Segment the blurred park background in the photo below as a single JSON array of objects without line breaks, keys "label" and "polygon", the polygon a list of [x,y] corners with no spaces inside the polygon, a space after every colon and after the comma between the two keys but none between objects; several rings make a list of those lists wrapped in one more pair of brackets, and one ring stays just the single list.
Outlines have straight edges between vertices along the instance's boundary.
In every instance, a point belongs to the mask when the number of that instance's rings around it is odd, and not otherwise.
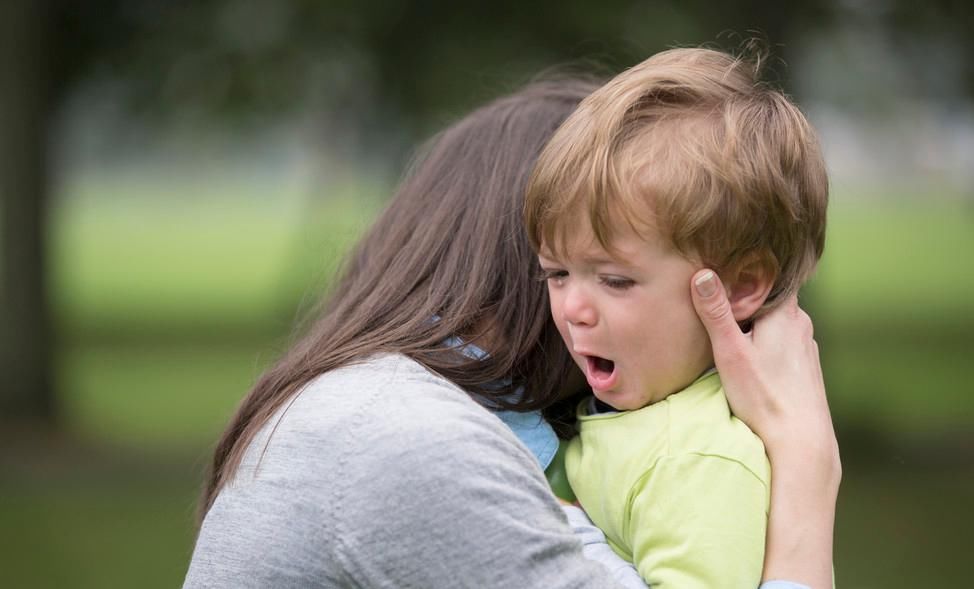
[{"label": "blurred park background", "polygon": [[752,35],[764,38],[774,53],[771,78],[796,97],[820,132],[833,180],[827,252],[803,299],[815,320],[845,467],[836,528],[835,568],[838,587],[938,587],[964,583],[974,540],[974,385],[968,377],[974,340],[974,10],[963,0],[798,0],[792,3],[606,0],[479,3],[314,0],[60,0],[1,0],[0,7],[0,576],[7,587],[171,587],[180,585],[193,544],[195,499],[210,447],[256,375],[286,346],[295,323],[323,291],[342,254],[388,197],[414,146],[471,108],[554,66],[612,74],[667,46],[708,44],[733,50]]}]

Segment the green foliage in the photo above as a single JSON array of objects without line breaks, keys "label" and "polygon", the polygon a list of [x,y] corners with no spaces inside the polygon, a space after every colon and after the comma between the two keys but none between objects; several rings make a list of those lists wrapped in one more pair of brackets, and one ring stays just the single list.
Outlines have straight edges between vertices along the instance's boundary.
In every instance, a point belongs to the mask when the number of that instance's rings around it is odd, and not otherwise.
[{"label": "green foliage", "polygon": [[378,113],[394,112],[405,127],[425,128],[435,116],[483,102],[505,86],[517,85],[543,68],[595,60],[617,71],[674,44],[720,43],[734,49],[745,35],[765,36],[779,57],[792,62],[792,46],[782,42],[839,18],[841,12],[826,0],[805,0],[771,6],[760,3],[735,4],[674,1],[604,0],[597,5],[581,1],[539,0],[528,5],[510,0],[487,3],[458,3],[445,0],[382,3],[302,0],[211,0],[188,3],[160,2],[156,0],[98,0],[96,9],[67,2],[52,11],[53,29],[65,33],[50,42],[58,85],[66,95],[78,81],[102,83],[143,117],[178,111],[196,111],[208,118],[243,118],[298,109],[310,103],[322,111],[340,112],[359,129],[370,130]]}]

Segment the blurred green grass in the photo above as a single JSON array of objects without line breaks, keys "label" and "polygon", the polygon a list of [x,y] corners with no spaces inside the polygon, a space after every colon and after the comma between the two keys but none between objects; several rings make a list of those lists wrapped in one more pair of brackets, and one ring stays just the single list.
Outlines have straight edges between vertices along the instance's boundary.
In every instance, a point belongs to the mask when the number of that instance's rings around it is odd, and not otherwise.
[{"label": "blurred green grass", "polygon": [[52,216],[52,294],[59,325],[67,337],[91,338],[146,334],[151,338],[175,331],[180,338],[206,336],[207,328],[217,329],[216,336],[238,327],[248,331],[285,331],[293,320],[295,302],[306,296],[313,298],[332,274],[344,252],[374,216],[380,204],[378,189],[337,188],[326,200],[286,191],[267,197],[250,185],[209,187],[171,186],[168,193],[144,195],[139,186],[83,183],[54,209]]},{"label": "blurred green grass", "polygon": [[974,251],[974,206],[969,196],[946,199],[931,198],[887,203],[873,200],[862,202],[839,194],[831,206],[828,224],[826,250],[814,283],[819,283],[828,313],[824,320],[830,323],[856,323],[862,321],[914,321],[939,325],[958,319],[950,314],[958,311],[967,322],[974,318],[974,272],[970,271],[969,257]]},{"label": "blurred green grass", "polygon": [[[180,584],[191,548],[193,503],[209,447],[256,376],[285,347],[295,319],[319,297],[339,259],[377,211],[381,189],[345,189],[325,200],[285,192],[266,199],[256,188],[241,185],[214,189],[172,186],[149,199],[136,186],[84,185],[54,207],[51,278],[59,339],[57,378],[68,436],[49,451],[9,452],[17,467],[0,476],[0,528],[14,531],[0,545],[6,578],[16,587],[169,587]],[[959,579],[973,520],[965,506],[974,491],[966,456],[943,456],[941,441],[961,439],[960,449],[973,447],[974,397],[964,369],[974,343],[974,275],[965,264],[974,250],[974,211],[960,200],[936,199],[921,203],[856,202],[839,194],[831,211],[827,253],[803,300],[814,314],[837,426],[881,441],[861,452],[849,451],[835,540],[838,586],[871,587],[935,586]],[[81,453],[90,471],[68,458],[41,468],[24,466],[37,454]],[[931,565],[908,567],[911,555]]]},{"label": "blurred green grass", "polygon": [[872,201],[847,203],[840,197],[830,212],[826,251],[816,277],[811,283],[811,303],[836,422],[848,427],[867,428],[888,437],[913,440],[970,432],[974,423],[974,386],[968,376],[968,365],[974,346],[974,274],[969,263],[974,251],[974,206],[966,199],[929,199],[882,204]]},{"label": "blurred green grass", "polygon": [[0,537],[4,583],[8,587],[99,587],[179,587],[185,572],[193,542],[192,515],[196,491],[185,474],[177,481],[168,481],[158,475],[145,480],[134,481],[115,472],[95,482],[78,475],[56,486],[19,488],[6,484],[1,487],[3,500],[0,506],[0,521],[5,532]]},{"label": "blurred green grass", "polygon": [[63,352],[58,372],[63,392],[63,405],[70,427],[80,438],[95,438],[97,442],[158,453],[186,455],[208,446],[215,441],[235,404],[246,391],[270,358],[258,352],[260,342],[229,344],[170,343],[158,345],[97,345],[70,347]]},{"label": "blurred green grass", "polygon": [[974,540],[971,530],[974,519],[970,512],[971,499],[974,495],[974,472],[969,468],[930,468],[921,457],[910,457],[895,468],[864,465],[845,466],[839,500],[835,530],[834,561],[837,588],[873,589],[968,586],[970,549]]}]

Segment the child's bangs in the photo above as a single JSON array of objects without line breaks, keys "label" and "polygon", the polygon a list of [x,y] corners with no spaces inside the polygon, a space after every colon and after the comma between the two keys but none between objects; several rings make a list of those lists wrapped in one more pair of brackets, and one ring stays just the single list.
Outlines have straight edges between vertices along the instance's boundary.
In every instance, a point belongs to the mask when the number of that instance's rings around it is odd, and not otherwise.
[{"label": "child's bangs", "polygon": [[610,253],[616,253],[613,244],[615,237],[622,231],[629,229],[641,234],[651,222],[651,213],[634,181],[632,171],[614,161],[601,169],[591,169],[589,174],[582,174],[551,188],[551,196],[544,212],[538,220],[542,245],[546,251],[557,258],[566,257],[580,235],[589,228],[600,246]]},{"label": "child's bangs", "polygon": [[726,211],[728,168],[724,153],[720,121],[713,116],[673,117],[657,122],[637,141],[630,146],[628,157],[623,158],[634,172],[630,181],[631,191],[638,195],[638,202],[629,207],[630,213],[636,213],[629,222],[635,231],[650,227],[679,252],[688,257],[711,257],[712,251],[726,248],[723,238],[727,228],[720,227],[720,219]]}]

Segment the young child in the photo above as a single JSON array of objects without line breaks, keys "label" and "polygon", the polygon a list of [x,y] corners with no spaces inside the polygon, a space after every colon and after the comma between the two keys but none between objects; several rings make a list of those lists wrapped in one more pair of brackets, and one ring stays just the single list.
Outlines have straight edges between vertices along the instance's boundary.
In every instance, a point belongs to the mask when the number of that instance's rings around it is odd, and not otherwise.
[{"label": "young child", "polygon": [[564,340],[595,394],[578,407],[579,435],[571,441],[565,457],[568,479],[578,500],[618,554],[632,561],[647,584],[664,588],[757,587],[761,579],[771,473],[761,440],[730,413],[712,362],[710,342],[690,303],[690,277],[704,266],[716,270],[727,292],[735,318],[745,331],[752,320],[797,291],[812,272],[823,250],[828,188],[824,163],[812,128],[799,110],[780,92],[758,81],[760,63],[705,49],[675,49],[658,54],[621,74],[583,101],[544,149],[529,185],[525,209],[527,227],[548,283],[552,314]]}]

